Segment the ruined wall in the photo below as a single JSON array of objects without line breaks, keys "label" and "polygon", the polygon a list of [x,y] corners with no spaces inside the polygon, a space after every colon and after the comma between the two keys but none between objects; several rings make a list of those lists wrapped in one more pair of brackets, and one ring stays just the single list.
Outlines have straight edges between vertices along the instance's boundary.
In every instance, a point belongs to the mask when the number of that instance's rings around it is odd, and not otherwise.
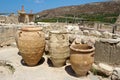
[{"label": "ruined wall", "polygon": [[0,26],[0,46],[9,45],[11,43],[9,42],[14,42],[15,40],[15,34],[17,30],[17,27],[15,26]]},{"label": "ruined wall", "polygon": [[[0,16],[0,20],[3,20],[5,24],[18,24],[19,23],[18,20],[18,16],[14,15],[9,15],[11,16]],[[1,22],[0,21],[0,23],[1,23]]]}]

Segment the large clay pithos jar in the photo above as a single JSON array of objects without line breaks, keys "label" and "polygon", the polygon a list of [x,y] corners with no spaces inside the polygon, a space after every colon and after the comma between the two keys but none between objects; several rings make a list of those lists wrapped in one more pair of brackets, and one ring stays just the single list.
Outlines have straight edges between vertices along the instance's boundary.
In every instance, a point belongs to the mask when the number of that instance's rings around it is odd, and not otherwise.
[{"label": "large clay pithos jar", "polygon": [[23,61],[29,66],[33,66],[37,65],[41,58],[43,54],[45,46],[45,38],[44,33],[43,33],[41,28],[39,27],[25,27],[21,28],[21,29],[18,33],[17,39],[15,40],[19,40],[15,42],[17,42],[17,45],[19,49],[20,53],[23,58]]},{"label": "large clay pithos jar", "polygon": [[67,32],[57,31],[58,30],[54,31],[50,31],[49,35],[50,33],[49,37],[50,37],[49,43],[49,47],[50,59],[52,62],[54,67],[59,67],[64,66],[65,63],[67,58],[68,58],[70,53],[69,44],[69,37]]},{"label": "large clay pithos jar", "polygon": [[81,76],[85,76],[90,69],[91,69],[92,65],[92,64],[94,61],[94,50],[95,50],[94,46],[90,46],[86,44],[73,44],[75,45],[71,45],[70,48],[71,49],[70,54],[70,61],[72,69],[75,71],[77,77],[78,75],[78,77]]},{"label": "large clay pithos jar", "polygon": [[[15,39],[17,48],[19,49],[18,42],[19,32],[20,34],[21,30],[22,29],[18,28],[15,35]],[[21,55],[19,50],[18,53],[20,55]]]}]

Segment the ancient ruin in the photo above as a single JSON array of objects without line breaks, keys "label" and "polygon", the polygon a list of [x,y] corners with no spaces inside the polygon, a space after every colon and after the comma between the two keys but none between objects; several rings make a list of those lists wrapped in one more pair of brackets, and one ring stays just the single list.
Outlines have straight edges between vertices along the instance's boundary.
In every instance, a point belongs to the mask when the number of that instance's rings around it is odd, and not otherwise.
[{"label": "ancient ruin", "polygon": [[[0,80],[54,80],[120,80],[120,31],[120,26],[119,28],[120,22],[120,14],[115,24],[110,23],[106,23],[91,21],[86,21],[82,24],[78,23],[63,23],[55,22],[57,23],[41,22],[34,22],[34,15],[32,12],[28,13],[24,10],[24,6],[22,6],[22,9],[18,11],[18,15],[11,13],[13,14],[7,15],[0,15]],[[113,30],[116,25],[117,29]],[[34,24],[29,24],[32,22]]]},{"label": "ancient ruin", "polygon": [[26,13],[24,9],[24,6],[22,6],[22,10],[20,10],[19,9],[18,14],[11,13],[10,15],[0,15],[0,23],[1,23],[5,24],[3,23],[8,24],[12,24],[25,23],[29,23],[34,21],[34,17],[35,19],[33,12],[32,14],[32,10],[31,9],[30,13]]},{"label": "ancient ruin", "polygon": [[22,10],[19,10],[18,13],[18,21],[21,23],[27,23],[35,21],[34,20],[34,15],[31,10],[30,13],[26,13],[24,9],[24,6],[22,6]]},{"label": "ancient ruin", "polygon": [[18,24],[19,23],[18,20],[18,16],[13,13],[7,16],[8,15],[0,15],[0,23],[2,23],[5,24],[3,23],[8,24]]},{"label": "ancient ruin", "polygon": [[[58,48],[54,48],[55,46],[54,44],[58,45],[59,44],[54,43],[51,41],[55,41],[58,39],[61,40],[67,39],[68,40],[67,43],[60,45],[60,43],[59,46],[63,47],[61,46],[67,47],[65,44],[69,45],[68,46],[72,44],[87,44],[91,46],[94,46],[95,44],[95,62],[92,66],[97,70],[101,72],[101,74],[103,74],[107,76],[105,79],[109,80],[110,76],[111,77],[113,78],[114,74],[113,70],[115,70],[119,72],[119,50],[120,49],[119,44],[120,38],[119,34],[115,34],[108,32],[111,30],[108,28],[112,28],[113,27],[109,27],[105,28],[109,31],[104,31],[104,27],[102,27],[107,25],[105,24],[101,27],[102,28],[97,30],[95,27],[96,27],[96,23],[95,26],[93,28],[87,27],[87,25],[84,26],[84,28],[80,28],[82,27],[75,24],[70,25],[72,24],[67,25],[63,23],[42,23],[41,21],[41,23],[34,25],[28,25],[24,24],[27,26],[31,26],[42,27],[45,34],[46,44],[45,48],[45,52],[43,56],[37,66],[33,66],[35,67],[32,69],[30,67],[29,70],[32,70],[36,72],[36,70],[34,70],[34,68],[38,69],[37,73],[34,73],[35,76],[37,74],[42,74],[38,71],[44,70],[42,72],[50,67],[50,68],[48,71],[52,69],[54,69],[54,67],[52,67],[52,63],[51,63],[49,58],[51,54],[51,53],[49,54],[50,49],[52,52],[53,50],[51,49],[54,49],[57,51],[55,52],[60,51],[55,49],[58,49]],[[12,25],[11,24],[7,25],[1,25],[0,30],[0,44],[1,48],[0,49],[4,51],[5,54],[3,55],[1,51],[0,52],[0,57],[1,60],[6,60],[6,59],[7,58],[2,56],[9,55],[7,57],[11,56],[11,57],[7,59],[7,60],[11,62],[10,65],[12,65],[15,69],[14,74],[11,74],[11,76],[21,75],[21,78],[20,77],[16,77],[15,79],[17,79],[19,78],[22,79],[23,75],[20,74],[24,72],[26,74],[23,70],[22,72],[21,69],[21,67],[23,67],[22,69],[27,68],[27,66],[29,66],[24,63],[23,62],[22,57],[20,57],[21,53],[18,50],[15,43],[15,39],[17,39],[15,36],[16,31],[20,31],[21,27],[23,27],[23,24]],[[55,70],[55,72],[60,69],[63,73],[68,72],[66,73],[73,75],[71,76],[75,76],[74,79],[79,79],[74,72],[70,72],[69,72],[68,68],[72,71],[72,69],[70,66],[69,57],[66,62],[66,66],[65,63],[63,67],[62,67]],[[52,34],[49,34],[49,31],[54,31],[52,30],[57,31],[61,30],[63,31],[67,31],[67,33],[64,33],[68,35],[68,36],[66,39],[62,34],[57,34],[59,35],[55,38],[54,34],[51,40],[50,38]],[[83,79],[89,79],[89,77],[92,80],[93,76],[91,77],[91,73],[89,73],[89,75]],[[9,74],[5,73],[6,74],[6,78],[10,77]],[[94,74],[94,70],[93,69],[89,70]],[[53,47],[52,48],[49,46],[51,43],[52,42],[52,44]],[[95,78],[99,80],[98,77],[99,76],[94,76]],[[60,74],[58,75],[60,78],[61,73],[57,72]],[[68,75],[64,74],[64,78],[65,77]],[[69,76],[70,80],[74,78],[70,77]],[[57,78],[57,74],[56,77],[52,78],[53,79]],[[20,33],[19,36],[23,35]],[[48,72],[47,72],[46,75],[50,73]],[[63,51],[65,50],[66,49],[65,47]],[[56,74],[56,73],[53,72],[53,74]],[[47,62],[48,60],[48,64],[46,64]],[[65,70],[62,68],[64,67],[65,69]],[[41,78],[43,78],[43,77],[41,75]],[[105,78],[99,77],[103,79]],[[13,78],[9,78],[12,80]],[[12,51],[11,52],[11,53],[8,52]],[[19,65],[20,67],[17,67]],[[34,75],[33,74],[29,74],[32,75]],[[117,75],[119,76],[118,73]],[[6,48],[7,50],[6,52]],[[46,79],[48,78],[44,78]],[[49,40],[50,39],[50,42]],[[63,41],[62,42],[63,44]],[[50,66],[47,66],[48,65]]]}]

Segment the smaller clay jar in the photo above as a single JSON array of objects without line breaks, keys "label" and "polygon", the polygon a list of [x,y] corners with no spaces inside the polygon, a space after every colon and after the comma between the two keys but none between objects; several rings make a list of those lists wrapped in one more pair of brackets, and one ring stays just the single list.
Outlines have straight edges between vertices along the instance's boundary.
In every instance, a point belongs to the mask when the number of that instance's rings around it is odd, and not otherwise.
[{"label": "smaller clay jar", "polygon": [[92,46],[90,46],[86,44],[73,44],[75,45],[71,45],[70,48],[71,49],[70,54],[71,52],[70,57],[70,61],[72,69],[75,71],[77,77],[78,75],[78,77],[81,76],[85,76],[90,69],[91,69],[92,65],[92,64],[94,61],[94,52],[95,48]]}]

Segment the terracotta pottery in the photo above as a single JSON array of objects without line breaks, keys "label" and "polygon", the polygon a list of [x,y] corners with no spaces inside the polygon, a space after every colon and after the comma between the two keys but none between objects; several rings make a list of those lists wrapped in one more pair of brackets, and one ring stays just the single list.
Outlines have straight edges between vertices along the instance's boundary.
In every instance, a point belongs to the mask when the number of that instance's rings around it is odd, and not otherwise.
[{"label": "terracotta pottery", "polygon": [[50,60],[52,61],[53,65],[53,66],[58,67],[64,66],[67,58],[68,58],[70,54],[69,43],[69,38],[67,32],[55,31],[50,31],[50,35],[49,46]]},{"label": "terracotta pottery", "polygon": [[17,39],[16,38],[17,45],[19,49],[20,53],[23,58],[24,62],[29,66],[33,66],[37,65],[41,58],[43,54],[45,46],[45,38],[44,33],[43,33],[41,28],[37,27],[25,27],[21,28],[22,29],[18,32],[18,36],[16,37]]},{"label": "terracotta pottery", "polygon": [[[18,41],[19,35],[19,34],[21,31],[21,29],[17,29],[15,36],[16,45],[19,50]],[[19,56],[20,54],[21,56],[20,51],[18,52]]]},{"label": "terracotta pottery", "polygon": [[85,76],[87,73],[91,68],[94,61],[94,52],[95,48],[92,46],[90,46],[86,44],[75,44],[70,46],[71,51],[70,54],[71,52],[70,57],[70,61],[72,69],[75,71],[77,77],[78,76]]}]

